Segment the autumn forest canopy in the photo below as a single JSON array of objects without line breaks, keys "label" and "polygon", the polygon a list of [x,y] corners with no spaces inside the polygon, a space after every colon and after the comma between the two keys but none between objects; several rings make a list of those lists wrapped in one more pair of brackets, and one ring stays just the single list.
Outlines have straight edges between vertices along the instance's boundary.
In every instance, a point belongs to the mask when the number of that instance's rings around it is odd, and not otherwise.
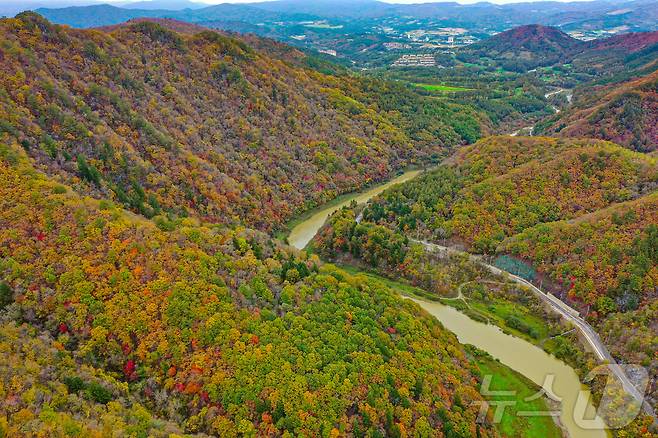
[{"label": "autumn forest canopy", "polygon": [[206,30],[195,29],[188,34],[180,34],[148,21],[118,27],[110,32],[69,30],[53,25],[33,13],[0,23],[3,35],[2,122],[0,129],[18,142],[47,171],[88,192],[115,199],[128,208],[147,217],[166,215],[178,217],[193,216],[220,223],[245,223],[260,230],[275,230],[295,214],[370,182],[384,179],[401,167],[446,156],[451,147],[478,139],[482,131],[479,114],[467,107],[430,100],[401,85],[342,74],[328,76],[306,66],[304,55],[292,49],[277,57],[276,48],[257,50],[237,39]]},{"label": "autumn forest canopy", "polygon": [[[347,63],[258,36],[226,32],[169,19],[140,19],[105,27],[81,29],[55,24],[31,11],[0,22],[0,436],[203,436],[442,437],[559,436],[565,431],[552,418],[494,421],[492,411],[480,419],[484,375],[490,372],[532,394],[534,383],[474,347],[460,344],[456,335],[401,293],[443,302],[461,293],[468,317],[491,323],[563,360],[582,377],[596,362],[569,326],[526,290],[515,286],[464,256],[439,257],[426,252],[419,239],[471,252],[544,285],[576,310],[597,330],[614,359],[637,363],[649,370],[648,402],[655,407],[658,395],[658,144],[655,125],[656,80],[653,36],[582,45],[564,34],[538,27],[526,42],[525,30],[478,45],[451,60],[459,66],[443,73],[454,81],[453,88],[438,83],[431,70],[361,71]],[[331,216],[305,251],[289,246],[284,235],[305,212],[392,178],[407,168],[424,170],[414,179],[392,187],[363,205],[351,204]],[[539,69],[573,61],[576,72],[574,100],[549,96],[543,79],[504,69],[510,53],[520,52],[527,63],[551,54]],[[614,433],[618,437],[650,437],[657,432],[646,415]],[[538,133],[555,137],[516,136],[529,122]],[[589,384],[598,402],[604,391],[599,381]],[[535,405],[546,409],[553,402],[542,396]],[[633,75],[625,69],[628,56],[634,56]]]},{"label": "autumn forest canopy", "polygon": [[307,67],[301,53],[272,47],[273,58],[239,40],[209,31],[183,35],[147,21],[108,32],[70,30],[51,24],[33,13],[2,21],[2,106],[0,266],[3,316],[0,393],[3,399],[0,430],[4,434],[103,435],[113,431],[140,436],[166,436],[172,433],[305,435],[433,433],[434,429],[461,436],[496,436],[493,425],[475,423],[478,375],[455,336],[386,287],[327,266],[243,225],[267,231],[277,228],[295,212],[382,178],[409,164],[437,160],[455,146],[480,137],[479,115],[466,107],[431,101],[400,85],[348,75],[326,75]]}]

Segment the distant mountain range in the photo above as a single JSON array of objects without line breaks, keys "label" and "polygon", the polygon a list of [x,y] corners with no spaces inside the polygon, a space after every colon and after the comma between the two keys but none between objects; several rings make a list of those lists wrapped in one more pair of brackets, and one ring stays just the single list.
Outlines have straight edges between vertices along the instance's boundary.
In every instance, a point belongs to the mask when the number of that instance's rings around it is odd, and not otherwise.
[{"label": "distant mountain range", "polygon": [[261,24],[265,22],[293,22],[314,19],[327,19],[365,26],[392,17],[407,17],[411,20],[433,20],[436,25],[505,30],[520,25],[535,23],[560,27],[564,30],[581,29],[623,28],[627,31],[658,30],[658,2],[654,0],[640,0],[616,2],[598,0],[586,2],[561,3],[557,2],[521,3],[502,5],[483,3],[467,5],[451,2],[402,5],[369,0],[350,1],[346,0],[323,0],[311,2],[298,0],[284,0],[268,2],[236,4],[222,4],[199,8],[198,4],[183,0],[159,0],[133,3],[120,7],[107,5],[75,6],[63,8],[37,8],[36,11],[51,21],[76,27],[91,27],[114,24],[138,17],[165,17],[194,22],[200,22],[216,20]]},{"label": "distant mountain range", "polygon": [[196,9],[201,9],[207,7],[208,5],[204,3],[194,2],[186,0],[147,0],[143,1],[132,2],[121,5],[121,7],[129,9],[156,10],[173,10]]}]

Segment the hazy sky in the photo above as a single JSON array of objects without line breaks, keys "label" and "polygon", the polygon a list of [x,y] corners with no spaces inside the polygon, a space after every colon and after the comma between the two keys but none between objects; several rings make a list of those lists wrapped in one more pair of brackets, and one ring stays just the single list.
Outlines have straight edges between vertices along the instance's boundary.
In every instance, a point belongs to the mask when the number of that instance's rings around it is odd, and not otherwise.
[{"label": "hazy sky", "polygon": [[[543,0],[378,0],[387,3],[409,4],[418,3],[426,3],[448,1],[455,1],[458,3],[476,3],[480,1],[486,1],[499,4],[508,3],[530,2],[535,1],[545,1]],[[126,3],[143,0],[71,0],[70,4],[79,4],[84,3],[88,4],[99,3],[106,3],[115,4]],[[270,0],[190,0],[199,3],[211,4],[230,3],[252,3],[262,1],[272,1]],[[64,3],[70,3],[65,0],[27,0],[27,3],[52,4],[62,5]],[[18,3],[14,0],[0,0],[0,7],[4,3]],[[562,1],[566,2],[573,1],[588,1],[586,0],[551,0],[554,1]]]},{"label": "hazy sky", "polygon": [[[378,0],[386,3],[407,4],[427,3],[431,3],[449,1],[454,1],[458,3],[474,3],[486,1],[492,3],[502,4],[503,3],[514,3],[540,1],[561,1],[565,2],[576,1],[589,1],[587,0]],[[272,1],[270,0],[190,0],[202,3],[216,4],[223,3],[251,3],[261,1]]]}]

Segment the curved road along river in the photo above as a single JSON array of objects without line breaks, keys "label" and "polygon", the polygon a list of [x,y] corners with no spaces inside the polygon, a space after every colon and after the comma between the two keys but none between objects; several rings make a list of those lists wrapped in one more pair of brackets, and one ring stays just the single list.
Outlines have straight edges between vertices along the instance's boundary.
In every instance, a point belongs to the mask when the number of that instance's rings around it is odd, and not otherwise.
[{"label": "curved road along river", "polygon": [[571,322],[579,331],[599,360],[601,362],[613,365],[609,369],[623,385],[624,390],[643,405],[645,412],[655,418],[655,413],[649,404],[645,402],[643,396],[632,383],[621,367],[617,366],[616,362],[607,349],[596,332],[585,320],[580,317],[578,312],[550,293],[544,292],[526,280],[518,276],[502,270],[485,262],[481,257],[451,248],[428,242],[411,239],[411,241],[422,244],[429,251],[438,251],[468,255],[471,260],[485,267],[491,272],[498,275],[505,275],[515,282],[528,288],[563,318]]},{"label": "curved road along river", "polygon": [[[505,334],[496,327],[476,322],[455,310],[434,302],[429,302],[413,299],[422,307],[443,322],[463,342],[470,343],[488,352],[505,364],[529,378],[539,385],[545,384],[538,376],[558,373],[557,383],[561,386],[567,381],[573,391],[565,397],[562,390],[562,412],[561,419],[572,437],[591,436],[607,436],[604,430],[585,430],[576,425],[572,415],[567,415],[570,408],[572,413],[575,401],[571,396],[583,388],[574,371],[565,364],[532,345],[524,341]],[[424,241],[414,241],[421,244],[429,251],[441,251],[466,254],[474,261],[481,264],[495,274],[506,275],[512,280],[528,288],[565,319],[573,324],[596,355],[600,362],[615,365],[615,361],[594,329],[573,309],[552,294],[544,292],[524,279],[487,263],[478,256],[447,247]],[[299,249],[305,248],[331,214],[354,201],[364,203],[393,185],[407,181],[419,174],[421,170],[412,170],[404,173],[386,183],[346,198],[342,202],[320,209],[293,228],[288,237],[288,243]],[[630,394],[637,400],[642,401],[643,397],[620,367],[614,366],[609,368],[622,384],[626,392]],[[510,352],[500,348],[500,342],[524,345],[525,352],[521,355],[509,354]],[[538,354],[537,350],[543,354],[540,365],[535,360],[528,369],[527,357]],[[647,413],[655,418],[655,413],[645,401],[643,408]],[[569,369],[570,373],[555,365],[554,361]],[[460,315],[458,323],[454,323],[455,312]],[[497,329],[501,334],[492,334],[491,329]],[[507,336],[504,340],[500,339],[493,340],[501,335]],[[473,332],[478,332],[476,336],[466,335]],[[552,388],[544,388],[547,392],[551,393]],[[490,336],[481,336],[486,331]],[[590,405],[587,411],[594,411]],[[358,216],[357,222],[362,218]]]}]

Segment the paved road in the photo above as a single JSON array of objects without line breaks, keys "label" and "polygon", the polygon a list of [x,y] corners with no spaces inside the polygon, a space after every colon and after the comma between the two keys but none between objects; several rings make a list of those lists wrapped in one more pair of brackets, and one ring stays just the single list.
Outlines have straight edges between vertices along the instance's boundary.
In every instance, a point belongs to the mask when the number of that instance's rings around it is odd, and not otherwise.
[{"label": "paved road", "polygon": [[600,362],[610,364],[609,370],[613,373],[622,384],[625,391],[643,404],[644,411],[653,417],[655,422],[656,415],[650,405],[645,401],[643,396],[632,383],[622,368],[616,362],[607,349],[596,332],[584,319],[580,317],[578,312],[550,293],[544,292],[531,283],[524,279],[487,263],[481,257],[463,251],[420,240],[410,239],[410,241],[421,244],[429,251],[439,251],[454,254],[467,255],[470,260],[481,265],[494,274],[506,276],[515,282],[527,287],[565,319],[571,322],[579,331],[597,357]]}]

